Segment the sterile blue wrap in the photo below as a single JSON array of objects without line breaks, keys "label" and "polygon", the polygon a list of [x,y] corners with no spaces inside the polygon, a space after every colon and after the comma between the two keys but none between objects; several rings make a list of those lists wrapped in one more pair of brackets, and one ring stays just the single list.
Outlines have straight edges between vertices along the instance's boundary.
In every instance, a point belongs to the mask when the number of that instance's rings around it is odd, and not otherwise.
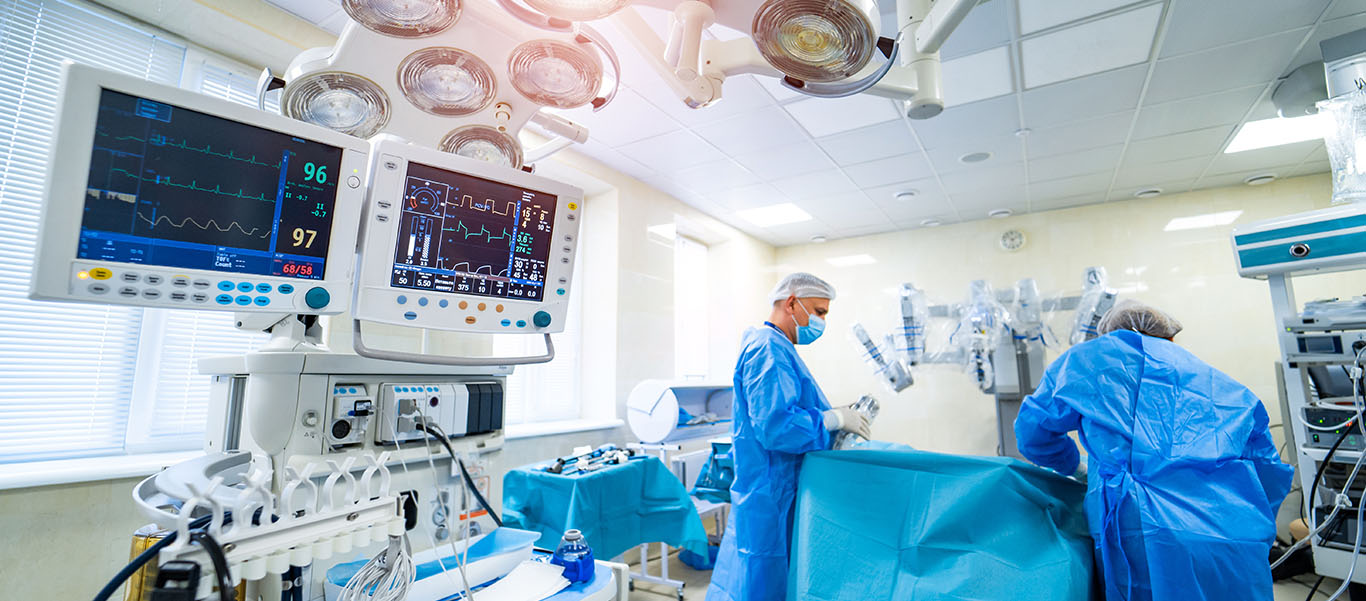
[{"label": "sterile blue wrap", "polygon": [[553,550],[567,529],[579,529],[597,558],[608,560],[641,543],[662,542],[701,554],[707,553],[707,536],[694,504],[679,480],[655,456],[632,457],[626,464],[604,467],[594,472],[560,475],[544,472],[542,464],[522,467],[507,473],[503,481],[503,519],[507,526],[541,532],[538,546]]},{"label": "sterile blue wrap", "polygon": [[1048,367],[1036,392],[1025,399],[1015,426],[1019,452],[1034,462],[1067,474],[1077,469],[1079,452],[1068,432],[1075,430],[1088,452],[1088,513],[1109,601],[1185,600],[1270,601],[1274,595],[1267,557],[1276,532],[1275,516],[1292,483],[1293,468],[1282,463],[1269,431],[1267,412],[1253,392],[1170,341],[1127,331],[1117,331],[1070,348]]},{"label": "sterile blue wrap", "polygon": [[1084,485],[1050,471],[1009,458],[956,456],[909,450],[847,450],[808,454],[801,472],[793,530],[788,599],[807,601],[908,601],[952,599],[958,601],[1089,601],[1093,588],[1093,547],[1082,506]]}]

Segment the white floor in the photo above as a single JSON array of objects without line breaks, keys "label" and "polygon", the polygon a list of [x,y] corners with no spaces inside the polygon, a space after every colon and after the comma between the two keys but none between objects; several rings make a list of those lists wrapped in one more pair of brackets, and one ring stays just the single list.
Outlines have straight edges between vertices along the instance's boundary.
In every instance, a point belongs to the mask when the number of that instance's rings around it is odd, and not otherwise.
[{"label": "white floor", "polygon": [[[686,582],[684,596],[684,601],[703,601],[711,572],[694,570],[679,562],[675,554],[671,559],[669,571],[672,578]],[[1275,601],[1305,601],[1311,586],[1317,578],[1306,575],[1296,579],[1275,584]],[[645,583],[639,583],[632,595],[630,601],[676,601],[676,591],[669,587]],[[1313,598],[1317,601],[1326,601],[1341,582],[1334,579],[1326,579]],[[1348,598],[1345,593],[1340,599],[1344,601]],[[657,570],[657,562],[651,565]]]}]

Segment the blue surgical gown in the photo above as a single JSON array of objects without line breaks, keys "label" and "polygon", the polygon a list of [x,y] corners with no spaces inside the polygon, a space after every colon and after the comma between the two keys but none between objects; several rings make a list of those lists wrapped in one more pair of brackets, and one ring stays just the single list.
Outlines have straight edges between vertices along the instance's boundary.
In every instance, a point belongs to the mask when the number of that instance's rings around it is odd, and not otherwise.
[{"label": "blue surgical gown", "polygon": [[775,328],[767,326],[746,330],[734,375],[734,419],[732,426],[735,479],[731,489],[732,509],[707,594],[707,601],[780,601],[786,599],[790,529],[803,453],[829,449],[830,437],[823,425],[822,412],[831,408],[789,338]]},{"label": "blue surgical gown", "polygon": [[1271,601],[1273,597],[1268,552],[1275,535],[1275,514],[1291,486],[1292,468],[1282,463],[1270,436],[1266,411],[1253,392],[1170,341],[1120,330],[1071,348],[1049,366],[1037,391],[1025,399],[1015,427],[1019,451],[1029,460],[1067,475],[1075,472],[1080,452],[1066,433],[1075,429],[1088,453],[1087,518],[1104,578],[1107,600],[1206,600]]}]

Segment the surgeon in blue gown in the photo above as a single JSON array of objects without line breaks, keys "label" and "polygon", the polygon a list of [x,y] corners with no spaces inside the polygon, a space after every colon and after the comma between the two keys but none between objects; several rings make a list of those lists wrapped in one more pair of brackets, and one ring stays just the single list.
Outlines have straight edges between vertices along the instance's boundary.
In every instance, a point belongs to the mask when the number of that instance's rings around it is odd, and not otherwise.
[{"label": "surgeon in blue gown", "polygon": [[804,453],[829,449],[833,431],[846,430],[870,439],[868,420],[849,407],[832,408],[796,351],[796,345],[810,344],[824,331],[824,318],[835,295],[834,287],[811,274],[795,273],[781,280],[770,296],[772,310],[768,322],[745,331],[734,375],[734,420],[732,426],[736,475],[731,489],[732,509],[706,597],[707,601],[780,601],[786,599],[789,540],[798,477]]},{"label": "surgeon in blue gown", "polygon": [[[1274,598],[1267,554],[1275,536],[1275,516],[1292,483],[1292,468],[1282,463],[1269,432],[1267,412],[1253,392],[1170,341],[1182,327],[1175,319],[1149,306],[1127,300],[1117,304],[1100,322],[1100,337],[1071,348],[1049,366],[1037,391],[1025,399],[1015,427],[1019,451],[1029,460],[1064,474],[1076,474],[1088,480],[1086,510],[1108,601],[1187,600],[1270,601]],[[1083,465],[1069,431],[1076,431],[1089,456]]]}]

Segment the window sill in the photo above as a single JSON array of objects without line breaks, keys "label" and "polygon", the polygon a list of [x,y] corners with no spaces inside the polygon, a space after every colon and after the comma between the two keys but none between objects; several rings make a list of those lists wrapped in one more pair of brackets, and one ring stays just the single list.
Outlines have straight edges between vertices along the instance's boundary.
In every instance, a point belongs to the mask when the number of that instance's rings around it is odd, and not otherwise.
[{"label": "window sill", "polygon": [[94,457],[0,465],[0,490],[13,489],[72,483],[102,481],[144,476],[156,473],[169,466],[204,454],[201,450],[180,452]]},{"label": "window sill", "polygon": [[566,420],[550,422],[509,425],[504,428],[504,435],[506,440],[512,440],[609,429],[618,428],[626,423],[620,419],[580,419],[576,420]]}]

